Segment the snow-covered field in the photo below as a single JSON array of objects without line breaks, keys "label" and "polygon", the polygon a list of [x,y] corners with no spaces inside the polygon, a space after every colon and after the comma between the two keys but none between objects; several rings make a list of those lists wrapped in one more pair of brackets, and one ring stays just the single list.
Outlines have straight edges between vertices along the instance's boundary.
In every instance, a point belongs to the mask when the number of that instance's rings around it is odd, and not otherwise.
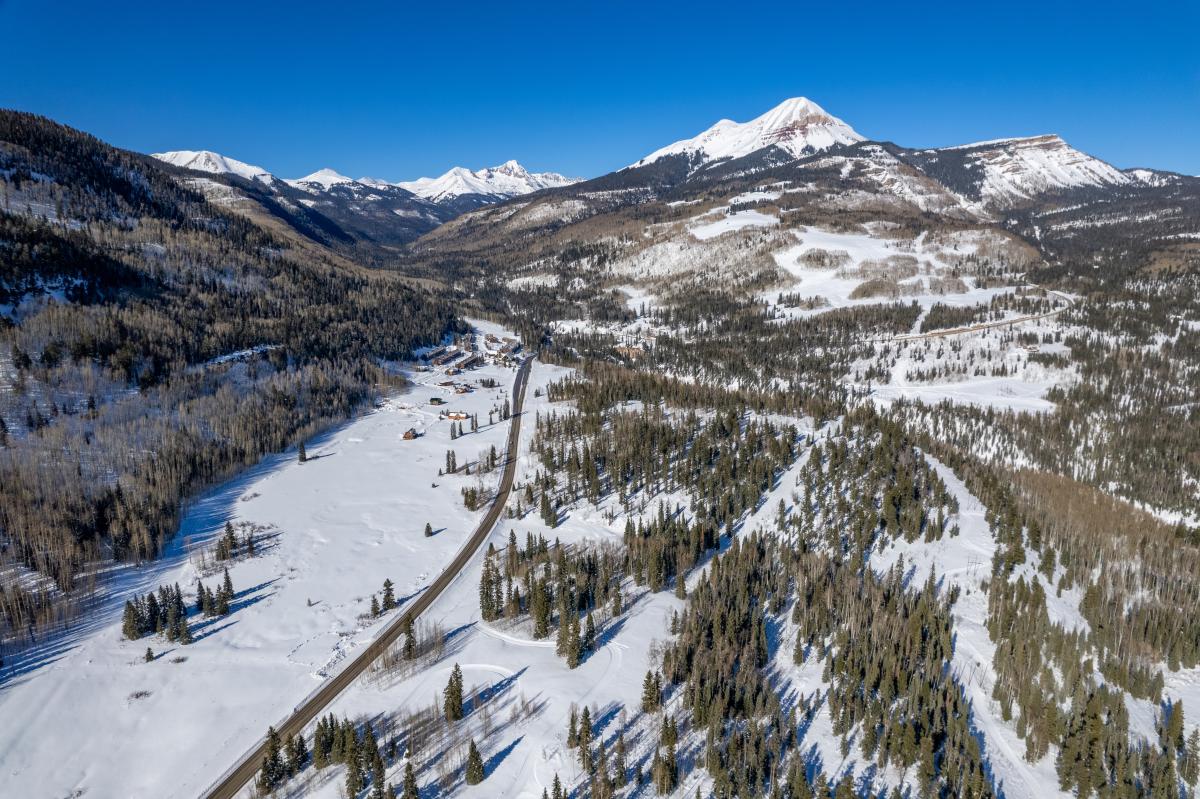
[{"label": "snow-covered field", "polygon": [[[308,462],[299,463],[294,452],[272,457],[242,476],[204,495],[187,510],[172,554],[141,569],[129,569],[115,585],[126,593],[178,582],[191,606],[197,575],[196,553],[229,521],[258,527],[258,554],[229,568],[237,595],[227,618],[191,619],[195,643],[183,647],[154,636],[131,642],[121,637],[120,614],[124,594],[104,604],[103,616],[74,638],[56,643],[62,649],[0,687],[0,795],[17,797],[148,797],[197,795],[340,664],[346,654],[370,640],[383,622],[369,617],[370,597],[390,578],[402,603],[422,590],[458,550],[484,511],[466,511],[459,490],[466,486],[494,487],[500,473],[439,476],[448,449],[455,449],[460,468],[494,447],[502,453],[508,423],[487,424],[489,411],[500,408],[515,378],[515,369],[491,364],[449,379],[440,370],[410,373],[415,385],[307,446]],[[437,419],[440,409],[478,414],[480,428],[450,442],[450,422]],[[459,394],[436,384],[448,380],[476,385],[471,393]],[[487,390],[477,384],[489,376],[501,385]],[[203,580],[214,589],[222,578],[219,571]],[[147,645],[155,650],[154,662],[142,662]],[[411,441],[402,437],[410,428],[422,434]],[[447,403],[437,408],[428,403],[436,396]],[[423,536],[427,521],[436,534]]]},{"label": "snow-covered field", "polygon": [[690,233],[697,239],[702,241],[714,238],[725,233],[742,229],[748,227],[767,227],[779,224],[778,218],[755,210],[748,210],[731,213],[717,220],[689,228]]},{"label": "snow-covered field", "polygon": [[[483,558],[481,553],[421,618],[452,632],[443,658],[393,682],[361,679],[330,707],[336,716],[380,718],[426,707],[439,698],[455,662],[462,667],[467,695],[476,689],[490,691],[489,711],[469,713],[458,731],[464,738],[475,738],[487,766],[487,780],[475,787],[459,784],[455,794],[467,797],[540,797],[557,773],[568,786],[582,776],[576,753],[565,745],[569,706],[588,706],[593,719],[599,719],[597,737],[611,742],[620,727],[620,708],[626,708],[631,722],[638,714],[643,678],[651,664],[655,641],[667,641],[670,615],[684,605],[669,592],[651,593],[628,582],[624,585],[625,613],[610,624],[597,615],[598,650],[572,671],[554,651],[554,640],[533,641],[526,627],[502,620],[486,623],[480,620],[478,587]],[[501,518],[488,541],[502,550],[512,530],[523,546],[527,531],[567,543],[621,541],[625,517],[610,522],[604,516],[607,503],[598,508],[573,509],[559,526],[551,531],[534,512],[520,519]],[[551,409],[543,388],[569,371],[535,362],[526,395],[526,412],[532,418]],[[320,774],[310,769],[300,780],[304,794],[334,799],[340,795],[343,772],[336,768]],[[626,731],[631,767],[647,756],[657,731],[632,727]],[[532,478],[539,466],[524,446],[515,485]],[[403,759],[388,770],[388,779],[398,785],[403,777]],[[422,787],[437,779],[436,770],[418,776]]]}]

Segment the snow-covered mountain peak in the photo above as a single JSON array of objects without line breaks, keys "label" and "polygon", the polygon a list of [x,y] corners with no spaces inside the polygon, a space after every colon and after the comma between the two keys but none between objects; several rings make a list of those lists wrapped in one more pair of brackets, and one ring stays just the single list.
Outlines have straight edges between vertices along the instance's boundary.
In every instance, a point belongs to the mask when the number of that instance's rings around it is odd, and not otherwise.
[{"label": "snow-covered mountain peak", "polygon": [[1135,179],[1107,163],[1073,148],[1055,133],[1036,136],[994,140],[946,148],[941,151],[962,157],[969,169],[978,174],[978,194],[985,204],[1004,206],[1020,203],[1040,195],[1074,188],[1125,185]]},{"label": "snow-covered mountain peak", "polygon": [[326,191],[336,185],[355,182],[354,180],[341,174],[330,168],[323,168],[302,178],[285,181],[295,187],[308,190],[317,185]]},{"label": "snow-covered mountain peak", "polygon": [[233,174],[249,180],[257,180],[263,183],[270,184],[275,180],[274,176],[264,169],[208,150],[195,151],[182,150],[151,154],[154,158],[179,167],[216,174]]},{"label": "snow-covered mountain peak", "polygon": [[498,166],[492,167],[489,171],[516,177],[527,177],[530,173],[519,162],[511,159]]},{"label": "snow-covered mountain peak", "polygon": [[526,194],[543,189],[568,185],[579,181],[554,172],[532,173],[515,160],[509,160],[497,166],[473,171],[463,167],[453,167],[438,178],[423,177],[416,180],[395,184],[427,199],[437,202],[448,201],[464,195],[477,195],[507,198]]},{"label": "snow-covered mountain peak", "polygon": [[723,119],[695,137],[679,141],[653,152],[632,166],[643,166],[669,155],[698,155],[703,162],[741,157],[769,146],[779,147],[794,157],[827,149],[839,144],[851,144],[865,139],[843,121],[833,116],[807,98],[799,97],[786,100],[746,124]]}]

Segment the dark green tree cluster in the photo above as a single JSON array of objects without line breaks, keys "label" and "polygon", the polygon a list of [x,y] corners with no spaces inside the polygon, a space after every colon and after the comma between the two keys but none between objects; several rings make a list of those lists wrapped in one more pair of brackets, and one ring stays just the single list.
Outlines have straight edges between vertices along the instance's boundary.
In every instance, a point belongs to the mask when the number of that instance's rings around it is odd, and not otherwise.
[{"label": "dark green tree cluster", "polygon": [[186,644],[192,643],[192,634],[187,621],[187,611],[179,586],[163,586],[159,587],[158,592],[149,592],[143,597],[137,596],[127,601],[124,608],[122,630],[124,637],[129,640],[135,640],[149,634],[163,634],[168,641]]},{"label": "dark green tree cluster", "polygon": [[374,729],[370,724],[358,725],[346,719],[339,721],[331,714],[319,719],[313,736],[312,755],[314,766],[319,770],[334,764],[346,766],[345,795],[355,797],[370,785],[372,799],[391,796],[390,789],[385,782],[385,764]]},{"label": "dark green tree cluster", "polygon": [[259,795],[264,796],[271,794],[305,767],[310,757],[303,735],[299,734],[289,737],[285,743],[273,726],[268,729],[267,740],[267,750],[263,757],[255,786]]},{"label": "dark green tree cluster", "polygon": [[224,616],[229,614],[231,609],[230,604],[236,595],[229,572],[226,567],[223,574],[223,579],[216,592],[198,580],[196,588],[197,593],[196,604],[197,611],[207,618]]}]

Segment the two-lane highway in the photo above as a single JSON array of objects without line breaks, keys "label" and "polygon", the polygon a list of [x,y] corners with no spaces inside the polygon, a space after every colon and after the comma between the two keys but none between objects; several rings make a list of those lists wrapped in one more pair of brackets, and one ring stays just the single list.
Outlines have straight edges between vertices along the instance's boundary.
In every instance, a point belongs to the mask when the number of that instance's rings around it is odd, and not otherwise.
[{"label": "two-lane highway", "polygon": [[[277,729],[284,739],[301,731],[384,652],[402,634],[410,620],[414,620],[432,604],[466,566],[490,533],[503,511],[514,481],[519,451],[519,438],[526,385],[532,362],[532,356],[519,367],[513,390],[514,401],[506,450],[506,460],[498,491],[489,509],[468,540],[447,567],[413,603],[383,629],[381,633],[340,671],[299,706]],[[204,794],[205,799],[232,799],[255,776],[265,752],[266,742],[264,737]]]}]

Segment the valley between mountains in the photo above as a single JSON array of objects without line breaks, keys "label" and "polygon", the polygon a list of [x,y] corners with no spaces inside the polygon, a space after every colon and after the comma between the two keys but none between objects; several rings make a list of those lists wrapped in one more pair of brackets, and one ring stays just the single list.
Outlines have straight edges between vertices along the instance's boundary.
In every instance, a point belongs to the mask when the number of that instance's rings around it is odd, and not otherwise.
[{"label": "valley between mountains", "polygon": [[598,177],[529,171],[516,162],[429,177],[349,178],[327,167],[293,180],[207,149],[135,154],[41,116],[0,110],[0,718],[0,794],[35,797],[268,796],[363,797],[768,797],[781,799],[1195,796],[1200,773],[1200,178],[1151,168],[1119,169],[1050,134],[927,149],[865,136],[809,99],[791,98],[746,123],[726,119]]}]

